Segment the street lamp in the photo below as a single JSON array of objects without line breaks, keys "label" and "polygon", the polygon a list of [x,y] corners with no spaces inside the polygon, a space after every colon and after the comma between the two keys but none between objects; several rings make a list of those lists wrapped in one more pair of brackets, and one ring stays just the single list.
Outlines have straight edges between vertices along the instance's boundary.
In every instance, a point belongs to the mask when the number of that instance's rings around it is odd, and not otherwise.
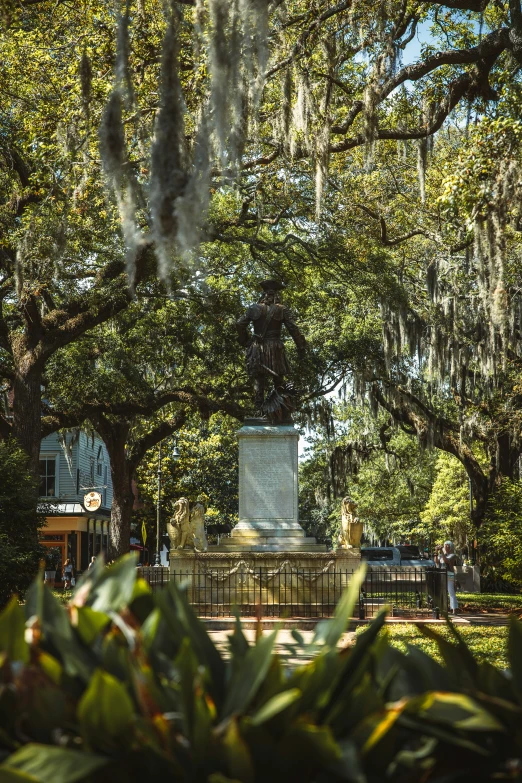
[{"label": "street lamp", "polygon": [[[161,501],[162,479],[162,443],[160,440],[159,447],[158,461],[157,482],[157,514],[156,537],[156,547],[154,567],[161,567],[161,558],[160,554],[161,544],[160,538],[161,518]],[[174,462],[177,462],[180,458],[180,454],[175,441],[171,453],[171,457]]]}]

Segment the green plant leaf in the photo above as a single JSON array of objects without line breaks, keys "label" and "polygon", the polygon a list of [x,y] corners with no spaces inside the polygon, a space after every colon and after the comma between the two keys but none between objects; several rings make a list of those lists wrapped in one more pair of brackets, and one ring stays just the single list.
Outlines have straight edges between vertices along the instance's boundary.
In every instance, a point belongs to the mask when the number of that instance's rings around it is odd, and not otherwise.
[{"label": "green plant leaf", "polygon": [[229,771],[233,779],[236,778],[244,783],[253,783],[255,776],[252,758],[248,746],[240,733],[237,718],[233,717],[228,723],[225,734],[223,738],[223,743]]},{"label": "green plant leaf", "polygon": [[[107,764],[109,759],[92,754],[88,754],[72,750],[37,744],[28,744],[10,756],[0,767],[0,780],[4,780],[3,775],[4,771],[21,773],[29,776],[29,780],[35,780],[40,783],[75,783],[82,780]],[[13,783],[17,779],[13,777]],[[20,783],[25,779],[21,778]]]},{"label": "green plant leaf", "polygon": [[233,664],[244,657],[247,653],[250,647],[250,646],[243,632],[240,616],[235,608],[235,619],[233,632],[229,637],[229,646]]},{"label": "green plant leaf", "polygon": [[361,751],[363,755],[367,755],[370,750],[374,749],[385,736],[386,736],[396,723],[399,718],[402,711],[406,705],[402,704],[395,708],[390,708],[376,718],[375,716],[371,716],[369,720],[372,722],[373,726],[372,730],[365,742]]},{"label": "green plant leaf", "polygon": [[0,615],[0,652],[5,653],[10,661],[19,661],[25,663],[29,662],[29,648],[24,636],[25,632],[25,618],[23,609],[19,604],[17,596],[13,596],[5,609]]},{"label": "green plant leaf", "polygon": [[117,612],[129,605],[133,597],[136,578],[136,568],[137,558],[135,553],[131,552],[118,560],[115,564],[101,570],[96,570],[92,585],[86,600],[86,605],[99,612]]},{"label": "green plant leaf", "polygon": [[330,768],[338,763],[341,759],[341,751],[339,746],[335,740],[329,727],[325,726],[317,726],[304,720],[300,720],[293,725],[288,734],[294,741],[298,740],[299,745],[306,748],[306,756],[323,766]]},{"label": "green plant leaf", "polygon": [[176,585],[172,580],[169,585],[157,594],[157,603],[168,626],[170,632],[179,647],[184,637],[188,637],[200,665],[208,666],[211,676],[211,681],[209,687],[216,705],[222,706],[225,681],[225,664],[214,644],[210,638],[205,627],[195,614],[187,599],[185,592]]},{"label": "green plant leaf", "polygon": [[256,713],[252,716],[251,721],[252,725],[257,726],[262,724],[281,712],[301,697],[302,693],[298,688],[294,688],[282,692],[274,696],[262,705]]},{"label": "green plant leaf", "polygon": [[504,727],[497,718],[466,694],[431,691],[408,701],[405,707],[405,712],[410,715],[415,714],[418,718],[448,725],[453,728],[471,731],[496,732],[505,732]]},{"label": "green plant leaf", "polygon": [[345,655],[343,665],[339,667],[335,674],[328,683],[321,705],[320,722],[329,723],[337,711],[336,706],[337,702],[342,703],[350,698],[350,693],[353,687],[362,680],[371,660],[369,653],[371,647],[384,625],[387,610],[383,610],[357,638],[355,646]]},{"label": "green plant leaf", "polygon": [[57,600],[47,586],[35,581],[28,590],[27,601],[29,615],[36,615],[40,621],[45,642],[53,652],[57,652],[67,674],[71,676],[78,676],[87,682],[90,678],[93,667],[93,658],[89,649],[84,646],[73,631],[67,611]]},{"label": "green plant leaf", "polygon": [[[435,641],[440,651],[442,657],[448,669],[458,676],[463,685],[468,685],[475,686],[478,674],[478,667],[472,655],[465,644],[461,639],[457,645],[453,644],[447,640],[428,626],[424,625],[419,625],[418,630],[422,635]],[[470,669],[470,661],[473,662]]]},{"label": "green plant leaf", "polygon": [[366,563],[363,563],[353,575],[349,585],[341,597],[336,607],[333,619],[320,622],[316,627],[313,640],[313,644],[323,644],[332,648],[336,646],[341,636],[346,629],[349,620],[353,615],[354,608],[359,598],[361,586],[364,580],[367,568]]},{"label": "green plant leaf", "polygon": [[141,633],[145,649],[148,651],[152,649],[157,638],[159,626],[161,622],[161,615],[160,610],[155,608],[148,616],[141,627]]},{"label": "green plant leaf", "polygon": [[7,769],[4,765],[0,765],[0,779],[1,783],[40,783],[39,779],[20,771]]},{"label": "green plant leaf", "polygon": [[271,634],[261,637],[254,646],[250,648],[238,667],[231,680],[223,711],[223,718],[236,713],[241,713],[246,710],[264,679],[270,666],[273,649],[277,633],[277,628]]},{"label": "green plant leaf", "polygon": [[110,622],[110,618],[104,613],[96,611],[89,607],[77,607],[77,622],[76,627],[83,641],[90,646],[101,632]]},{"label": "green plant leaf", "polygon": [[98,668],[94,673],[90,684],[80,701],[78,707],[78,713],[82,734],[89,745],[94,748],[104,750],[127,745],[132,741],[132,725],[134,721],[134,709],[132,701],[124,685],[111,675]]}]

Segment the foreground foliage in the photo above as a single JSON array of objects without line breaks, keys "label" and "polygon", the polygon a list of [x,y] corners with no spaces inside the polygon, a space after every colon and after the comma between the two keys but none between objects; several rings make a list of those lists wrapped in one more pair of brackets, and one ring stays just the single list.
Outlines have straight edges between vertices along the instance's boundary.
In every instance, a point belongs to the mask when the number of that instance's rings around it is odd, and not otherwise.
[{"label": "foreground foliage", "polygon": [[[451,758],[452,780],[489,780],[508,773],[515,780],[522,762],[522,740],[518,729],[522,712],[522,625],[513,619],[509,632],[510,678],[488,663],[478,663],[456,631],[449,625],[451,642],[427,628],[423,632],[438,643],[443,665],[413,646],[406,657],[382,636],[383,613],[359,636],[353,648],[338,650],[336,646],[353,610],[364,572],[360,572],[340,601],[333,619],[319,623],[309,649],[316,653],[312,661],[289,672],[273,652],[277,630],[249,645],[238,620],[230,640],[230,660],[225,662],[190,608],[186,594],[173,584],[154,595],[136,576],[134,557],[126,557],[107,570],[100,562],[82,578],[68,607],[62,607],[40,580],[31,587],[24,610],[14,598],[0,619],[0,779],[9,783],[90,781],[115,783],[155,778],[214,783],[264,781],[446,781]],[[297,630],[294,634],[296,646],[305,646]]]}]

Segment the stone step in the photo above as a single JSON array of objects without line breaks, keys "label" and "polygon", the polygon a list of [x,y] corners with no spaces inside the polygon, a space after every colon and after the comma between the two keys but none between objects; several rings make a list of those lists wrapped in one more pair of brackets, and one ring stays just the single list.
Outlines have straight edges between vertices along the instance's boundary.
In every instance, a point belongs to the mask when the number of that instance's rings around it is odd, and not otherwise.
[{"label": "stone step", "polygon": [[327,547],[323,544],[317,544],[314,538],[290,539],[292,538],[268,538],[262,541],[256,540],[243,541],[237,540],[226,542],[212,547],[212,551],[217,552],[279,552],[284,553],[288,551],[298,551],[303,553],[310,552],[327,552]]},{"label": "stone step", "polygon": [[297,522],[293,521],[279,520],[274,519],[270,520],[265,520],[243,521],[237,524],[230,534],[233,539],[245,537],[282,537],[305,538],[305,533],[302,527]]}]

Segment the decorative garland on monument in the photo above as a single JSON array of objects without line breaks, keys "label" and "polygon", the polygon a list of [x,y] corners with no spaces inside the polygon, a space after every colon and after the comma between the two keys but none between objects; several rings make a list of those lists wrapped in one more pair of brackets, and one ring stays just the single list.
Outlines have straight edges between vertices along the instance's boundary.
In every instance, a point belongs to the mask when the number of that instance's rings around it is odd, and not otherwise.
[{"label": "decorative garland on monument", "polygon": [[224,582],[239,571],[248,575],[252,576],[255,581],[267,583],[273,579],[282,572],[287,565],[291,572],[310,584],[318,580],[320,576],[328,572],[337,561],[331,559],[321,570],[309,578],[299,569],[292,566],[289,560],[284,560],[278,568],[268,572],[264,578],[262,574],[257,573],[255,569],[250,568],[248,564],[245,560],[241,560],[225,574],[220,569],[219,571],[203,568],[203,575],[220,582]]}]

